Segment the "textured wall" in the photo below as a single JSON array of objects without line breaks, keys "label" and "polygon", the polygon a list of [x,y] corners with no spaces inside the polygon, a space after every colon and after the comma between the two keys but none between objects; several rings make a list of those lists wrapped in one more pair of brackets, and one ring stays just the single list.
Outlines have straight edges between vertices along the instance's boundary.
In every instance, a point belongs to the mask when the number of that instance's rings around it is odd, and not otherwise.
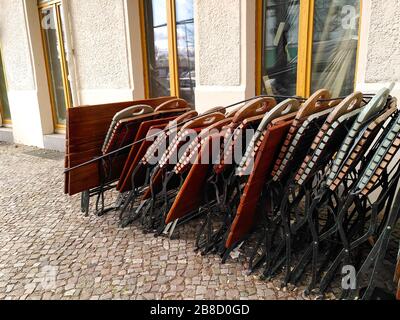
[{"label": "textured wall", "polygon": [[371,16],[369,37],[368,44],[368,58],[366,74],[366,83],[390,81],[400,81],[400,1],[394,0],[371,0]]},{"label": "textured wall", "polygon": [[23,4],[21,0],[0,0],[0,43],[2,51],[5,68],[7,75],[8,90],[18,91],[19,90],[31,90],[35,89],[32,68],[29,53],[29,47],[26,28],[25,27]]},{"label": "textured wall", "polygon": [[198,64],[197,66],[199,75],[200,85],[205,86],[238,86],[241,82],[240,68],[241,64],[240,58],[241,52],[241,28],[240,5],[240,0],[195,0],[197,16],[196,33],[198,36],[197,44]]},{"label": "textured wall", "polygon": [[121,89],[130,87],[128,62],[126,44],[125,18],[124,11],[123,0],[70,0],[71,24],[72,28],[78,79],[80,89]]}]

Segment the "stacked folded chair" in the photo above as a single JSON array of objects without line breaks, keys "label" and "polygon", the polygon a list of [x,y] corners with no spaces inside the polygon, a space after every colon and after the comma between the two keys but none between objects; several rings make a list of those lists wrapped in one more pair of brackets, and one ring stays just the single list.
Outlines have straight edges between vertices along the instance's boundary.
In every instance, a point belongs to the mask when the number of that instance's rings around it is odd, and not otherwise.
[{"label": "stacked folded chair", "polygon": [[[328,90],[319,90],[307,100],[297,97],[260,96],[237,104],[232,112],[220,106],[200,115],[182,99],[164,98],[100,106],[76,108],[69,110],[66,167],[66,192],[72,195],[82,192],[82,211],[88,213],[90,197],[97,196],[96,213],[100,215],[118,209],[122,228],[136,222],[147,232],[160,236],[172,237],[180,226],[196,219],[201,221],[196,238],[196,248],[203,254],[219,254],[224,264],[234,250],[241,250],[248,258],[250,273],[261,267],[264,279],[282,275],[283,285],[308,283],[306,293],[324,294],[342,280],[344,267],[354,266],[356,286],[342,287],[342,299],[372,299],[377,285],[377,276],[384,260],[397,255],[396,235],[400,214],[400,194],[399,183],[400,115],[396,99],[390,96],[390,89],[384,88],[375,95],[364,95],[358,91],[344,98],[332,98]],[[400,251],[395,264],[394,286],[400,299]],[[105,205],[105,192],[115,189],[118,193],[118,200],[110,206]]]},{"label": "stacked folded chair", "polygon": [[123,171],[125,162],[129,158],[129,146],[134,144],[132,148],[137,147],[137,142],[145,138],[147,131],[154,126],[160,126],[190,110],[189,106],[185,100],[167,97],[156,99],[73,108],[68,111],[66,168],[79,167],[76,169],[68,172],[66,176],[66,193],[72,195],[82,192],[82,211],[88,213],[89,207],[89,201],[91,197],[97,197],[96,206],[96,214],[101,215],[115,208],[106,208],[104,201],[104,193],[108,190],[114,189],[117,182]]}]

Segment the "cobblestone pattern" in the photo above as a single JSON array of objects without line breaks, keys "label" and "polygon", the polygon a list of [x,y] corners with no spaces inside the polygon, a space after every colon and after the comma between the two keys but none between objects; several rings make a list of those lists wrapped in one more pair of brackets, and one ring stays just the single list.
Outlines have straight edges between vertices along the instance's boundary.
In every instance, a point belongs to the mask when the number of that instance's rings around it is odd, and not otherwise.
[{"label": "cobblestone pattern", "polygon": [[245,261],[241,258],[237,261],[231,260],[223,266],[217,256],[202,256],[194,252],[194,236],[196,224],[189,225],[180,230],[178,241],[155,237],[150,234],[145,235],[135,226],[119,230],[117,213],[113,213],[101,218],[93,216],[86,218],[80,212],[80,197],[69,198],[63,194],[63,161],[38,158],[27,154],[34,149],[26,147],[18,147],[0,143],[0,299],[205,299],[291,299],[314,299],[304,297],[303,288],[288,292],[280,288],[278,279],[268,283],[261,280],[258,275],[247,275]]}]

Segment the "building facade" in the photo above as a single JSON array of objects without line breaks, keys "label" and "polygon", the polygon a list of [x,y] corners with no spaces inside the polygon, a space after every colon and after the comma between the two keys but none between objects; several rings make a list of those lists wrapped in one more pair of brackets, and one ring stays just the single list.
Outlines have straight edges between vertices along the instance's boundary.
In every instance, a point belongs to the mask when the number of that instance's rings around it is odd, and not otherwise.
[{"label": "building facade", "polygon": [[394,0],[139,0],[0,0],[0,140],[52,149],[62,149],[65,137],[66,110],[73,107],[169,95],[178,96],[190,101],[200,112],[221,105],[227,105],[260,94],[309,96],[313,91],[322,88],[330,89],[334,96],[344,96],[356,89],[370,94],[391,82],[397,83],[392,94],[400,98],[400,1]]}]

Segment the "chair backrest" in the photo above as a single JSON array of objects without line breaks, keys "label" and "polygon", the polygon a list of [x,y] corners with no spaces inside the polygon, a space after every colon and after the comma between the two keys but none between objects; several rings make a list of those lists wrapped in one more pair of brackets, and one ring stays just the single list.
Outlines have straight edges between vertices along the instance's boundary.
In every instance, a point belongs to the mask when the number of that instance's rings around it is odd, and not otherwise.
[{"label": "chair backrest", "polygon": [[175,167],[174,170],[176,174],[181,174],[189,168],[191,164],[194,164],[199,153],[204,144],[208,143],[208,138],[210,135],[218,133],[221,134],[221,130],[232,121],[232,118],[228,118],[220,121],[202,130],[199,135],[189,146],[185,151]]},{"label": "chair backrest", "polygon": [[210,165],[202,165],[203,158],[211,155],[207,151],[212,147],[211,145],[216,139],[220,139],[224,136],[220,133],[212,134],[204,138],[201,143],[200,149],[195,162],[190,168],[186,178],[173,203],[170,210],[167,215],[165,223],[168,224],[178,219],[180,219],[195,211],[207,201],[205,194],[205,190],[207,190],[207,179],[209,176],[209,171]]},{"label": "chair backrest", "polygon": [[109,128],[108,132],[104,141],[103,148],[102,147],[103,153],[106,148],[119,121],[137,116],[143,115],[146,114],[150,114],[154,112],[154,110],[152,107],[145,105],[139,105],[137,106],[132,106],[125,109],[119,112],[114,116]]},{"label": "chair backrest", "polygon": [[339,105],[335,107],[331,114],[329,116],[327,120],[328,123],[332,123],[343,115],[347,114],[350,112],[362,107],[363,98],[363,94],[360,92],[355,92],[344,99]]},{"label": "chair backrest", "polygon": [[164,155],[160,159],[159,163],[160,169],[166,165],[167,165],[173,155],[178,154],[178,150],[185,139],[189,137],[193,130],[194,130],[200,134],[201,130],[218,122],[225,119],[225,117],[223,114],[216,112],[218,113],[207,114],[185,124],[182,128],[178,133],[174,140],[172,141]]},{"label": "chair backrest", "polygon": [[329,133],[333,133],[332,129],[337,127],[342,128],[341,124],[345,121],[352,118],[352,116],[348,117],[345,117],[339,121],[340,117],[360,108],[362,103],[362,94],[358,92],[352,94],[347,97],[338,105],[332,111],[327,118],[321,129],[315,138],[309,151],[307,155],[296,176],[295,180],[304,182],[304,179],[301,179],[307,169],[308,173],[312,171],[309,167],[314,165],[314,162],[309,162],[314,158],[319,156],[313,154],[320,148],[325,147],[326,143],[329,141],[330,137]]},{"label": "chair backrest", "polygon": [[[152,128],[159,130],[157,131],[164,129],[167,124],[171,121],[175,120],[177,117],[172,117],[166,118],[153,119],[146,121],[141,122],[138,130],[134,140],[135,144],[131,146],[130,152],[125,163],[123,170],[120,176],[119,182],[117,186],[117,191],[123,192],[130,191],[132,187],[131,181],[131,177],[134,170],[141,158],[137,160],[137,157],[139,150],[143,150],[141,146],[146,145],[147,148],[152,137],[148,136],[155,133],[151,131]],[[148,141],[142,141],[146,139]],[[161,133],[158,134],[161,135]]]},{"label": "chair backrest", "polygon": [[[276,161],[272,175],[273,176],[276,174],[279,167],[284,160],[285,156],[289,149],[297,132],[305,121],[314,114],[322,112],[326,110],[333,110],[331,106],[333,102],[328,102],[331,96],[328,90],[324,89],[319,90],[308,99],[301,107],[296,117],[293,122]],[[340,104],[340,100],[334,100],[339,102]]]},{"label": "chair backrest", "polygon": [[113,121],[117,123],[119,121],[124,119],[142,115],[147,114],[154,112],[154,110],[152,107],[145,105],[140,105],[138,106],[133,106],[123,110],[119,112],[114,116]]},{"label": "chair backrest", "polygon": [[135,137],[140,126],[140,122],[139,118],[146,120],[150,119],[151,117],[146,118],[138,117],[133,117],[125,119],[119,121],[114,128],[109,139],[102,149],[103,155],[110,153],[118,149],[126,146],[133,141]]},{"label": "chair backrest", "polygon": [[330,103],[326,101],[320,101],[323,100],[328,100],[332,97],[331,96],[330,92],[326,89],[321,89],[314,93],[301,107],[296,117],[295,121],[300,119],[305,118],[314,114],[325,110],[331,108]]},{"label": "chair backrest", "polygon": [[214,107],[204,112],[202,115],[205,115],[218,112],[219,113],[221,113],[225,115],[226,113],[226,108],[222,106],[216,106],[218,107]]},{"label": "chair backrest", "polygon": [[[327,109],[327,110],[311,115],[305,120],[297,131],[293,139],[290,139],[291,133],[289,129],[289,140],[286,140],[282,148],[283,150],[279,156],[271,175],[273,181],[277,182],[286,176],[291,172],[295,172],[301,164],[301,162],[305,157],[312,144],[315,137],[317,135],[329,114],[331,113],[332,109]],[[281,158],[283,152],[284,156],[283,160],[279,161]]]},{"label": "chair backrest", "polygon": [[189,107],[188,102],[182,99],[174,99],[164,103],[157,107],[154,111],[157,112],[164,112],[179,109],[186,109]]},{"label": "chair backrest", "polygon": [[226,117],[229,118],[233,117],[239,112],[242,107],[236,107],[236,108],[226,113]]},{"label": "chair backrest", "polygon": [[272,98],[267,97],[265,98],[259,98],[252,101],[247,104],[240,109],[235,115],[235,116],[232,121],[233,123],[238,124],[242,122],[246,119],[260,115],[263,115],[272,110],[276,105],[276,100]]},{"label": "chair backrest", "polygon": [[352,146],[354,141],[362,130],[386,107],[388,98],[390,93],[389,89],[384,88],[378,92],[376,96],[366,105],[360,113],[350,130],[345,139],[340,149],[337,154],[333,163],[330,169],[326,183],[330,185],[337,176],[349,151],[350,147]]},{"label": "chair backrest", "polygon": [[[230,159],[233,153],[235,143],[240,134],[244,128],[254,120],[256,122],[261,121],[265,114],[273,109],[276,105],[276,100],[272,98],[267,97],[265,98],[260,98],[256,99],[237,109],[229,115],[235,115],[230,125],[226,127],[224,138],[224,144],[221,145],[221,151],[220,164],[215,165],[215,169],[216,173],[221,172],[226,166],[225,159]],[[246,121],[252,118],[251,122]]]},{"label": "chair backrest", "polygon": [[[309,176],[317,170],[321,163],[326,164],[324,160],[330,160],[330,157],[337,151],[347,132],[346,126],[352,125],[361,110],[357,109],[349,113],[342,115],[338,120],[334,121],[327,131],[323,131],[322,135],[319,134],[317,140],[313,142],[313,146],[310,148],[311,152],[305,159],[295,178],[297,184],[302,185],[306,181]],[[324,129],[326,122],[320,132]]]},{"label": "chair backrest", "polygon": [[327,185],[333,192],[337,189],[349,172],[351,172],[357,165],[362,157],[369,151],[370,147],[386,122],[391,118],[395,117],[398,112],[397,105],[394,101],[394,105],[368,125],[365,129],[354,142],[354,143],[349,150],[347,155],[340,170],[336,176],[333,181],[327,180]]},{"label": "chair backrest", "polygon": [[400,114],[390,123],[388,132],[387,132],[375,153],[372,157],[370,162],[361,177],[357,185],[355,193],[360,193],[364,195],[367,195],[378,180],[381,174],[396,155],[396,154],[400,147]]},{"label": "chair backrest", "polygon": [[246,129],[251,128],[258,127],[260,122],[264,117],[264,115],[259,115],[246,119],[240,123],[232,123],[225,128],[224,141],[221,147],[219,163],[214,166],[214,172],[217,174],[221,174],[228,166],[233,164],[233,160],[237,160],[240,161],[242,157],[242,150],[240,150],[240,159],[233,158],[239,155],[237,148],[243,148],[243,145],[240,143],[244,134]]},{"label": "chair backrest", "polygon": [[[256,144],[251,149],[251,143],[248,147],[245,154],[236,170],[236,175],[241,176],[249,175],[251,172],[250,166],[258,156],[259,152],[267,152],[271,155],[274,155],[272,159],[274,160],[276,159],[275,154],[278,153],[281,148],[283,140],[284,140],[281,135],[282,134],[286,135],[292,123],[296,116],[295,112],[283,116],[278,118],[271,121],[261,134],[259,139]],[[264,143],[268,143],[268,148],[263,147]],[[272,138],[275,144],[271,145],[271,140]],[[268,142],[264,141],[269,138]],[[282,123],[286,123],[283,127]],[[275,134],[271,134],[272,131]],[[251,153],[247,153],[251,150]],[[277,135],[279,132],[279,136]]]},{"label": "chair backrest", "polygon": [[254,149],[262,135],[262,134],[269,124],[274,120],[281,117],[298,111],[300,106],[299,100],[294,99],[288,99],[278,105],[265,115],[260,124],[247,149],[245,155],[240,164],[240,166],[245,166],[248,158],[251,157]]},{"label": "chair backrest", "polygon": [[171,136],[175,133],[178,133],[180,124],[189,122],[192,119],[198,116],[198,113],[195,111],[190,111],[180,116],[173,121],[168,124],[164,133],[159,135],[155,141],[150,147],[146,153],[142,160],[142,164],[155,163],[156,161],[155,156],[156,158],[156,152],[163,146],[167,148],[169,144],[170,140],[172,140]]}]

